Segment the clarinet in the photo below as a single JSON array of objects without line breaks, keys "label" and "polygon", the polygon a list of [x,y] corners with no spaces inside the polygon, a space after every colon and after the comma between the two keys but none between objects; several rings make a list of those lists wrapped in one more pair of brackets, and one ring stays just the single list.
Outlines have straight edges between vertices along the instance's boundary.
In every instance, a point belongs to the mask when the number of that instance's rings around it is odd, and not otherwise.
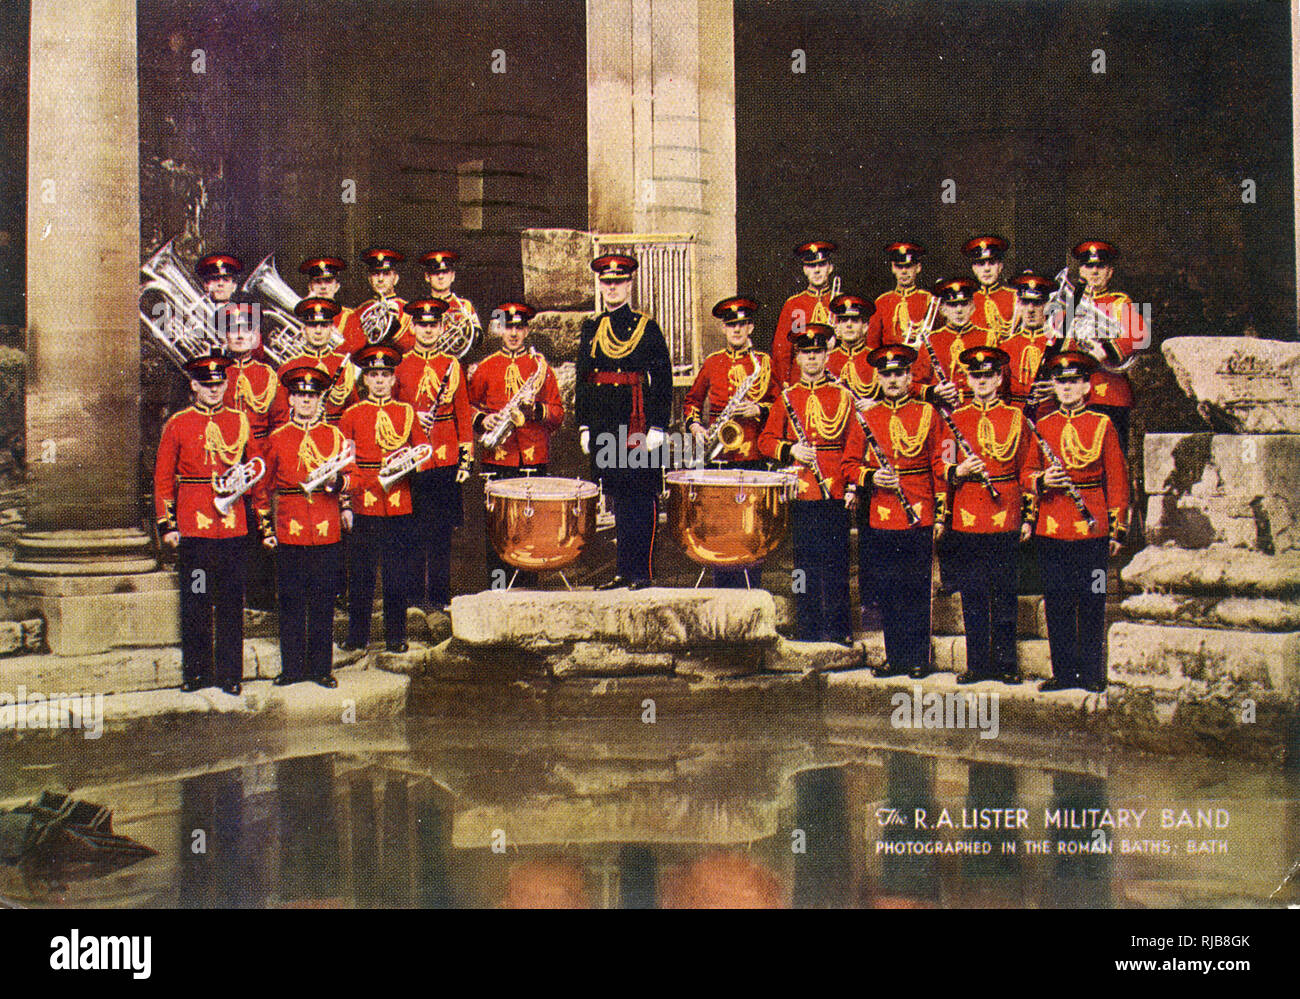
[{"label": "clarinet", "polygon": [[[1026,415],[1025,420],[1035,440],[1044,459],[1053,468],[1065,471],[1065,467],[1059,457],[1042,436],[1036,426],[1036,422]],[[1088,508],[1077,488],[1071,480],[1065,488],[1076,508],[1087,524],[1090,530],[1095,529],[1097,520]]]},{"label": "clarinet", "polygon": [[[798,442],[806,447],[812,447],[808,439],[800,419],[796,414],[788,393],[788,387],[784,387],[781,392],[782,399],[786,409],[788,417],[798,439]],[[832,491],[821,470],[815,454],[810,468],[816,479],[824,499],[832,499]]]},{"label": "clarinet", "polygon": [[[975,452],[969,442],[961,432],[949,414],[943,408],[935,407],[941,417],[948,427],[964,456],[973,456]],[[1000,496],[985,470],[977,477],[979,482],[988,491],[990,496],[995,502],[1000,500]]]},{"label": "clarinet", "polygon": [[[894,471],[883,450],[879,445],[865,418],[854,406],[853,411],[865,436],[866,442],[881,469],[887,471]],[[910,527],[914,528],[920,525],[920,517],[907,499],[900,482],[890,491],[898,500],[903,509]]]}]

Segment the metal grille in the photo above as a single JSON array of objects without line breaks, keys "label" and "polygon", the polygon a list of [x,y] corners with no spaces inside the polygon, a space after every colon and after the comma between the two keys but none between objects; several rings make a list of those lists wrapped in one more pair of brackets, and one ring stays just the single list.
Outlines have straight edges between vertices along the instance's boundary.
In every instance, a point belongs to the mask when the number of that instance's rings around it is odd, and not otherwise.
[{"label": "metal grille", "polygon": [[[666,338],[672,364],[675,384],[691,384],[698,369],[700,346],[696,317],[696,239],[688,234],[651,235],[647,234],[595,234],[593,238],[596,256],[619,252],[635,257],[638,261],[632,305],[640,311],[648,312],[659,324]],[[598,309],[602,308],[598,278],[595,282],[595,298]]]}]

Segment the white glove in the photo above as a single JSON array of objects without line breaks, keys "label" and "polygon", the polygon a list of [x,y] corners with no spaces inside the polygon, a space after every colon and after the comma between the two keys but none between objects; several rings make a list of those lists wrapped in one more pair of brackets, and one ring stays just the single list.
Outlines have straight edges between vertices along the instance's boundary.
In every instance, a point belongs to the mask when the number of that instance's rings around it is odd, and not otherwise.
[{"label": "white glove", "polygon": [[658,449],[663,445],[665,438],[664,432],[658,428],[650,428],[645,435],[645,446],[648,451],[653,451]]},{"label": "white glove", "polygon": [[584,427],[580,429],[580,435],[579,439],[582,452],[587,455],[590,455],[590,430]]}]

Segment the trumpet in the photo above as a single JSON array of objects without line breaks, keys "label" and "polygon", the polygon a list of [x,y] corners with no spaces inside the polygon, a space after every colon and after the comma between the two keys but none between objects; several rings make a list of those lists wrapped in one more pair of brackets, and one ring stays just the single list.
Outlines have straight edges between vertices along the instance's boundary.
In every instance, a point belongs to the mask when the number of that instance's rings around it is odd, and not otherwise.
[{"label": "trumpet", "polygon": [[431,445],[426,443],[416,446],[406,446],[391,454],[384,462],[379,472],[378,479],[380,487],[386,491],[400,479],[416,469],[420,464],[432,457],[433,451]]},{"label": "trumpet", "polygon": [[220,475],[214,474],[212,478],[213,489],[219,494],[215,500],[214,506],[223,517],[229,514],[236,501],[261,480],[265,474],[266,468],[264,461],[258,456],[245,463],[233,466]]},{"label": "trumpet", "polygon": [[524,383],[500,412],[505,418],[491,431],[484,434],[480,440],[486,449],[493,450],[502,445],[508,438],[516,426],[512,416],[519,411],[520,403],[526,394],[535,395],[539,391],[548,368],[544,358],[537,350],[531,348],[529,352],[535,359],[538,365],[535,371]]},{"label": "trumpet", "polygon": [[208,353],[211,349],[223,346],[215,331],[215,303],[208,298],[176,254],[172,239],[168,241],[141,266],[142,283],[139,292],[140,298],[152,293],[160,294],[165,304],[162,317],[156,306],[149,315],[142,304],[139,309],[140,320],[172,360],[180,367],[192,358]]},{"label": "trumpet", "polygon": [[309,497],[316,490],[331,480],[345,469],[355,458],[355,445],[353,441],[346,438],[338,453],[318,466],[316,470],[306,479],[301,484],[302,491]]}]

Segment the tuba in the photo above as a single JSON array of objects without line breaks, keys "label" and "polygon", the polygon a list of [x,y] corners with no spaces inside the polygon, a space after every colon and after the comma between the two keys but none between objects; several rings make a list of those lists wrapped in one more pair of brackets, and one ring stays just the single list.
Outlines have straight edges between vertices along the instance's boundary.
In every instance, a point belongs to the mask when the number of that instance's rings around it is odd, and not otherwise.
[{"label": "tuba", "polygon": [[[189,360],[223,346],[215,330],[215,304],[209,299],[176,254],[172,239],[168,241],[141,266],[142,282],[139,293],[141,301],[139,312],[141,321],[177,366],[182,366]],[[147,312],[143,303],[144,296],[157,293],[165,305],[160,317],[158,305]]]},{"label": "tuba", "polygon": [[420,464],[432,457],[433,447],[425,442],[417,446],[406,446],[392,453],[384,462],[379,472],[378,479],[379,484],[386,492],[400,479],[416,469]]},{"label": "tuba", "polygon": [[219,476],[214,473],[212,480],[213,489],[219,493],[214,503],[216,509],[223,516],[228,515],[235,502],[264,477],[266,469],[264,461],[259,457],[253,457],[249,462],[233,466],[224,473]]},{"label": "tuba", "polygon": [[[264,353],[277,366],[286,360],[303,352],[305,342],[302,323],[294,315],[293,310],[301,299],[279,274],[275,265],[274,254],[270,254],[257,265],[244,283],[241,290],[245,293],[259,295],[271,303],[262,309],[264,319],[262,336]],[[341,338],[336,331],[335,340],[341,343]],[[270,319],[270,326],[265,321],[266,317]]]}]

